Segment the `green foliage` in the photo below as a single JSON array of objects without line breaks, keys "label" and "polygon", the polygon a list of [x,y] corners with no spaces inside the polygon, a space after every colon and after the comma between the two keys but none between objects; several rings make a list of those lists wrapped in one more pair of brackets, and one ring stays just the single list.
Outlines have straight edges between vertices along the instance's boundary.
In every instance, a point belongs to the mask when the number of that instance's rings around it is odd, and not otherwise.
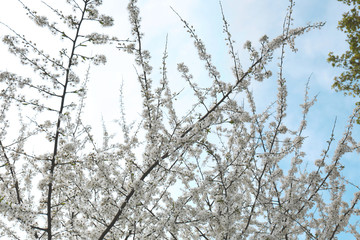
[{"label": "green foliage", "polygon": [[[347,34],[347,40],[346,40],[349,45],[349,50],[348,50],[340,56],[336,55],[330,51],[328,60],[332,65],[334,67],[339,67],[344,69],[344,72],[339,76],[335,77],[334,82],[332,86],[336,91],[343,91],[345,95],[349,95],[355,97],[360,96],[360,88],[359,84],[360,72],[360,47],[359,43],[360,35],[360,17],[359,13],[360,7],[360,0],[338,0],[352,7],[349,11],[344,13],[342,18],[339,22],[338,29],[339,29]],[[360,124],[360,115],[357,120],[357,123]],[[357,102],[356,105],[360,105],[360,102]]]}]

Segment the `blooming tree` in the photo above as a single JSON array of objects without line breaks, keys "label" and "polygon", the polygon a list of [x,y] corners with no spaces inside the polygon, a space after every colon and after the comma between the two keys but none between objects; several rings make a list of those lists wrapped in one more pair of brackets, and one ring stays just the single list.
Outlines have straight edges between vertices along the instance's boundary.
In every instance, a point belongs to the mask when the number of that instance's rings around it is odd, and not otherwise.
[{"label": "blooming tree", "polygon": [[[51,21],[50,16],[42,16],[22,4],[31,20],[57,37],[63,39],[57,55],[48,54],[27,38],[3,23],[12,33],[2,38],[10,52],[18,57],[22,64],[30,66],[36,74],[36,78],[6,71],[0,71],[1,94],[0,129],[0,236],[9,239],[298,239],[301,235],[305,239],[337,239],[338,234],[347,231],[360,238],[356,224],[349,224],[351,216],[360,214],[357,205],[360,194],[356,193],[350,203],[342,200],[348,183],[341,173],[341,160],[344,154],[358,149],[360,144],[352,138],[353,120],[360,109],[355,109],[340,141],[336,145],[332,132],[327,147],[318,159],[309,160],[303,149],[308,112],[316,98],[309,98],[307,86],[302,106],[303,118],[296,130],[284,125],[287,109],[287,88],[284,76],[284,54],[287,46],[295,52],[294,38],[312,29],[320,28],[324,23],[310,24],[302,27],[292,28],[292,11],[295,3],[291,0],[284,23],[282,34],[273,39],[263,36],[258,49],[249,41],[244,46],[249,51],[250,67],[244,68],[235,49],[227,20],[223,14],[223,30],[232,63],[233,80],[223,80],[203,42],[189,23],[178,15],[193,40],[199,58],[204,64],[212,86],[199,86],[185,63],[178,63],[178,72],[196,101],[182,114],[176,109],[175,98],[181,99],[182,93],[173,91],[170,87],[167,70],[167,46],[162,57],[161,80],[153,82],[149,51],[143,49],[140,12],[136,0],[130,0],[128,7],[132,38],[124,40],[97,32],[88,32],[87,24],[97,23],[104,27],[113,26],[113,18],[99,13],[100,0],[67,0],[63,10],[46,4],[58,21]],[[86,100],[88,74],[79,73],[81,66],[90,62],[97,64],[106,63],[104,55],[91,55],[88,49],[97,44],[116,44],[120,54],[124,51],[134,56],[137,79],[140,86],[143,110],[139,121],[128,124],[122,103],[120,123],[122,131],[119,138],[112,138],[105,126],[103,147],[97,148],[90,127],[83,123],[82,113]],[[277,100],[263,112],[259,112],[249,85],[254,81],[269,79],[277,79]],[[279,56],[277,74],[273,78],[268,66],[275,56]],[[15,110],[19,112],[18,123],[11,115]],[[335,145],[337,151],[330,157],[330,146]],[[284,162],[290,162],[288,170],[282,167]],[[37,151],[30,151],[28,146],[36,147]],[[238,100],[243,95],[247,103]]]}]

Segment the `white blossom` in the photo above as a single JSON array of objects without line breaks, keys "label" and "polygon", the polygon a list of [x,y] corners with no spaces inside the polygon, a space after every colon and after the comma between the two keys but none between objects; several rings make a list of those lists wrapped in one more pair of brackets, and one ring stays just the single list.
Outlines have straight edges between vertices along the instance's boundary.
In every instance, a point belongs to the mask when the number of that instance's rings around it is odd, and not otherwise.
[{"label": "white blossom", "polygon": [[[181,61],[177,65],[177,74],[168,73],[175,66],[168,66],[171,54],[166,45],[161,61],[160,76],[153,72],[153,55],[146,49],[138,0],[129,0],[128,6],[131,36],[117,47],[125,52],[113,52],[114,55],[132,54],[142,109],[130,109],[139,112],[136,121],[128,123],[123,90],[121,89],[119,127],[109,127],[104,119],[101,141],[96,134],[97,126],[90,126],[84,109],[93,107],[87,99],[90,71],[83,73],[88,60],[97,65],[106,63],[106,55],[95,52],[99,44],[109,48],[111,43],[121,41],[91,27],[93,22],[109,27],[114,24],[113,18],[100,13],[102,0],[76,1],[66,0],[70,8],[58,9],[48,6],[60,20],[50,24],[47,17],[42,17],[24,5],[25,10],[37,24],[55,34],[64,46],[53,44],[57,54],[47,53],[21,34],[11,31],[13,35],[4,35],[3,42],[20,61],[35,72],[35,77],[30,77],[21,68],[16,74],[9,71],[0,71],[0,236],[9,239],[265,239],[335,239],[348,230],[355,238],[359,237],[359,226],[351,220],[360,214],[358,205],[360,193],[356,192],[352,200],[344,198],[349,186],[353,186],[342,172],[346,164],[343,158],[346,153],[355,153],[360,144],[353,133],[353,123],[360,110],[356,108],[339,142],[335,143],[336,135],[333,131],[323,151],[317,156],[306,151],[305,144],[314,142],[304,128],[311,123],[306,117],[317,98],[310,99],[306,84],[304,102],[298,110],[303,113],[299,121],[289,124],[289,108],[294,112],[296,108],[286,101],[288,96],[285,57],[285,45],[295,52],[295,39],[310,29],[320,28],[322,24],[310,24],[292,29],[292,15],[294,4],[291,0],[281,34],[273,39],[265,35],[260,38],[260,43],[245,42],[244,47],[249,53],[248,67],[242,63],[222,7],[223,29],[230,59],[217,65],[194,27],[176,12],[193,42],[194,52],[203,65],[208,81],[199,80],[197,66]],[[264,110],[257,100],[256,89],[252,92],[253,83],[265,79],[277,89],[269,93],[269,106]],[[226,73],[224,66],[229,63],[233,75]],[[184,88],[180,91],[172,86],[178,83]],[[134,89],[123,89],[135,94]],[[16,119],[11,116],[18,112]]]}]

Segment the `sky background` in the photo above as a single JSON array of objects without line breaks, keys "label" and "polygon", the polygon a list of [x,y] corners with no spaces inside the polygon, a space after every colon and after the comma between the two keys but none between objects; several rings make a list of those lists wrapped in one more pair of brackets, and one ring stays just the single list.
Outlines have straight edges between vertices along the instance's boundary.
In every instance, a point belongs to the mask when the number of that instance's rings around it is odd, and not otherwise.
[{"label": "sky background", "polygon": [[[341,69],[334,69],[326,60],[330,51],[340,54],[346,50],[345,35],[336,28],[341,16],[347,9],[345,5],[334,0],[298,0],[295,6],[293,15],[294,27],[303,26],[309,22],[327,22],[321,30],[314,30],[299,37],[296,42],[297,54],[287,51],[285,58],[285,74],[288,84],[288,111],[287,124],[294,127],[300,122],[301,110],[299,106],[303,101],[305,84],[310,76],[310,95],[318,95],[318,101],[310,111],[308,127],[305,133],[306,139],[305,150],[308,154],[309,162],[318,159],[329,138],[336,116],[337,122],[335,131],[336,143],[341,137],[349,116],[353,110],[356,99],[344,96],[331,89],[334,76],[341,73]],[[231,66],[222,30],[223,23],[218,0],[139,0],[142,20],[142,31],[145,33],[143,47],[151,51],[154,81],[160,79],[160,69],[166,39],[168,35],[168,64],[169,80],[174,89],[180,90],[183,86],[176,68],[176,63],[185,62],[198,83],[206,85],[209,80],[201,62],[197,58],[196,49],[178,17],[170,8],[172,7],[195,28],[198,35],[204,42],[223,79],[233,80],[229,66]],[[97,136],[101,134],[101,118],[111,128],[116,129],[113,120],[119,117],[119,91],[122,80],[126,112],[129,120],[137,119],[141,113],[141,102],[139,98],[139,88],[134,69],[132,57],[114,47],[101,47],[93,50],[105,53],[109,60],[105,66],[91,67],[87,109],[83,118],[92,125]],[[230,25],[230,30],[243,65],[247,65],[248,54],[243,48],[244,41],[249,40],[256,45],[260,37],[265,34],[272,38],[281,34],[283,22],[288,4],[287,0],[222,0],[225,15]],[[38,45],[51,52],[57,49],[56,41],[50,40],[54,38],[44,30],[29,23],[18,1],[0,0],[4,2],[0,10],[0,21],[7,24],[20,33],[40,43]],[[115,20],[115,27],[103,30],[124,40],[131,36],[126,7],[128,1],[106,0],[101,8],[103,13],[113,16]],[[259,112],[275,99],[276,78],[272,78],[252,86],[258,105]],[[10,55],[2,44],[0,50],[0,69],[26,74],[31,74],[29,70],[18,64],[16,58]],[[358,174],[360,167],[359,155],[347,155],[343,162],[345,175],[356,184],[360,186],[360,178]],[[43,13],[48,13],[39,0],[23,1]],[[5,27],[0,25],[0,36],[10,33]],[[360,140],[359,127],[355,126],[354,133],[355,139]],[[177,108],[191,104],[184,97]],[[66,1],[48,0],[48,4],[61,4]]]}]

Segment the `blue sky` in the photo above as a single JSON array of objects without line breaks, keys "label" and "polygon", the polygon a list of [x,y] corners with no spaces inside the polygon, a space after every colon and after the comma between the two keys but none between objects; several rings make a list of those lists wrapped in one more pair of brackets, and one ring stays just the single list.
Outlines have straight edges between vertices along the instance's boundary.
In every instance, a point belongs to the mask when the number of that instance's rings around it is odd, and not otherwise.
[{"label": "blue sky", "polygon": [[[307,80],[311,74],[310,88],[311,95],[319,94],[317,102],[310,112],[308,128],[304,134],[308,136],[305,147],[310,160],[318,157],[330,136],[335,117],[337,117],[336,140],[340,139],[348,118],[352,112],[356,99],[344,96],[331,89],[334,76],[340,73],[342,69],[334,69],[325,61],[329,52],[341,53],[347,48],[344,34],[336,29],[338,21],[347,7],[335,0],[297,0],[294,10],[294,27],[302,26],[308,22],[325,21],[326,25],[320,30],[314,30],[302,36],[296,41],[299,51],[295,54],[288,51],[286,55],[285,73],[289,86],[288,124],[294,126],[300,121],[301,111],[299,107],[303,100],[304,90]],[[157,79],[166,37],[168,34],[168,62],[169,78],[174,89],[181,89],[180,76],[176,71],[176,63],[185,62],[198,82],[206,85],[207,77],[202,64],[197,58],[196,51],[180,20],[170,8],[171,6],[186,20],[195,27],[199,37],[203,39],[223,79],[231,78],[229,60],[222,30],[222,18],[218,0],[139,0],[141,11],[143,32],[145,32],[144,47],[151,51],[154,70],[153,80]],[[101,117],[112,127],[112,119],[119,117],[119,103],[118,99],[120,84],[123,79],[124,89],[125,105],[129,119],[137,119],[141,112],[141,103],[139,99],[138,86],[131,57],[122,52],[107,48],[99,48],[108,55],[108,65],[91,68],[91,81],[89,87],[88,107],[84,118],[91,124],[101,129]],[[259,38],[266,33],[270,38],[281,34],[283,21],[288,4],[287,0],[223,0],[222,4],[237,49],[242,60],[246,66],[247,53],[243,48],[244,41],[249,40],[257,44]],[[16,30],[43,43],[46,49],[52,51],[54,43],[48,40],[44,30],[38,30],[32,25],[26,24],[26,19],[21,15],[24,13],[17,1],[9,1],[0,10],[0,21],[7,23]],[[124,39],[130,36],[126,7],[127,1],[106,0],[102,10],[115,18],[115,27],[106,31]],[[274,99],[273,89],[276,79],[272,78],[260,84],[256,84],[251,87],[256,94],[260,110]],[[360,167],[359,155],[352,154],[344,158],[344,173],[356,184],[360,185],[360,178],[357,171]],[[1,70],[19,70],[19,66],[14,58],[9,55],[4,47],[0,45],[0,56],[8,56],[0,59]],[[23,1],[37,7],[42,5],[39,0]],[[354,128],[354,135],[360,140],[359,127]],[[0,26],[0,35],[7,31],[4,27]],[[21,67],[23,73],[28,72]]]}]

